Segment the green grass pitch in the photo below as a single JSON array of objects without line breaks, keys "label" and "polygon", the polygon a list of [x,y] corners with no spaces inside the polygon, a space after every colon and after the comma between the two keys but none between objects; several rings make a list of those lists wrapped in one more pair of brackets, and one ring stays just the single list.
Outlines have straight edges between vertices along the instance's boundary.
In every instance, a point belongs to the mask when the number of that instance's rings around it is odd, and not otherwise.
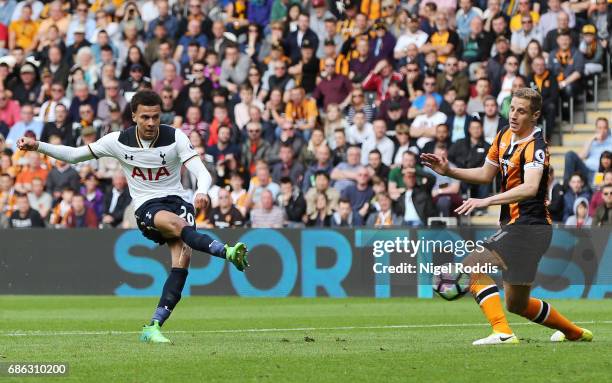
[{"label": "green grass pitch", "polygon": [[565,315],[593,331],[595,338],[593,343],[574,343],[552,344],[548,340],[553,330],[531,324],[513,314],[508,317],[522,344],[487,347],[471,347],[472,340],[488,335],[490,331],[477,305],[469,297],[453,302],[404,298],[380,299],[355,298],[335,299],[317,298],[251,299],[231,297],[185,297],[164,327],[165,334],[174,341],[173,345],[140,344],[137,339],[140,326],[148,320],[156,304],[155,298],[2,296],[0,300],[0,361],[69,362],[70,369],[68,377],[48,378],[0,378],[5,381],[104,382],[214,382],[218,381],[261,382],[405,382],[409,381],[428,382],[609,382],[612,366],[612,301],[554,300],[549,301]]}]

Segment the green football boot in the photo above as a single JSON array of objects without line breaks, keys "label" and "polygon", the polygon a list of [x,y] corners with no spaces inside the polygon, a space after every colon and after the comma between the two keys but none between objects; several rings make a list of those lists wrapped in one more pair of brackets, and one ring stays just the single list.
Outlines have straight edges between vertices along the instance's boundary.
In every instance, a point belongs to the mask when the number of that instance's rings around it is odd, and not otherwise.
[{"label": "green football boot", "polygon": [[244,271],[249,265],[247,258],[248,251],[246,246],[244,243],[238,242],[235,246],[230,247],[229,245],[225,244],[226,258],[227,260],[234,264],[235,267],[240,271]]},{"label": "green football boot", "polygon": [[144,325],[142,331],[140,335],[139,340],[143,342],[154,343],[173,343],[168,339],[161,333],[160,328],[159,321],[155,320],[152,325]]}]

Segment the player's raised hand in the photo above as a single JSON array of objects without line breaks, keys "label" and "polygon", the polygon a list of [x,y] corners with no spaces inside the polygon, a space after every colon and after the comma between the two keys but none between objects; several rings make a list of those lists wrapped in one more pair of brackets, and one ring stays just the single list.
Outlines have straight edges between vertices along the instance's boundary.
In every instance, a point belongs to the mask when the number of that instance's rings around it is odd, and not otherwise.
[{"label": "player's raised hand", "polygon": [[210,203],[209,197],[205,194],[201,193],[196,193],[194,199],[194,206],[196,209],[200,209],[204,211],[206,211]]},{"label": "player's raised hand", "polygon": [[38,148],[38,142],[34,139],[30,137],[21,137],[17,142],[17,146],[20,150],[29,151],[36,151]]},{"label": "player's raised hand", "polygon": [[422,164],[430,168],[437,173],[441,175],[447,175],[449,168],[449,164],[447,158],[434,154],[427,153],[423,153],[420,157]]},{"label": "player's raised hand", "polygon": [[489,206],[488,200],[486,199],[468,198],[470,199],[465,200],[461,206],[454,211],[459,215],[463,214],[467,216],[476,208],[484,208]]}]

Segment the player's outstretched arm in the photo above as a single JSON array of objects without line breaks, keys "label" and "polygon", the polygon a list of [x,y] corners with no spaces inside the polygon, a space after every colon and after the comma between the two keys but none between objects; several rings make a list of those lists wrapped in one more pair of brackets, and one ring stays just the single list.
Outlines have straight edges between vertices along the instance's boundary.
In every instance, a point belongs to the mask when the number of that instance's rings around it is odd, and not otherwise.
[{"label": "player's outstretched arm", "polygon": [[194,202],[194,206],[197,208],[206,209],[208,201],[206,197],[212,183],[212,178],[210,174],[199,157],[200,156],[195,156],[183,163],[191,174],[195,176],[197,180],[197,190],[195,191]]},{"label": "player's outstretched arm", "polygon": [[428,167],[437,173],[446,176],[468,183],[477,184],[487,184],[492,182],[499,168],[487,162],[482,167],[463,169],[450,167],[447,159],[435,154],[423,153],[421,156],[421,161],[423,165]]},{"label": "player's outstretched arm", "polygon": [[31,151],[37,151],[59,160],[70,163],[76,163],[92,159],[95,157],[87,146],[78,147],[78,148],[60,145],[54,145],[38,141],[32,138],[26,137],[22,137],[17,141],[17,146],[20,150]]},{"label": "player's outstretched arm", "polygon": [[490,196],[489,199],[490,205],[496,205],[514,203],[527,199],[535,197],[538,191],[540,183],[543,173],[543,169],[533,168],[525,169],[524,178],[524,182],[518,186],[499,194]]}]

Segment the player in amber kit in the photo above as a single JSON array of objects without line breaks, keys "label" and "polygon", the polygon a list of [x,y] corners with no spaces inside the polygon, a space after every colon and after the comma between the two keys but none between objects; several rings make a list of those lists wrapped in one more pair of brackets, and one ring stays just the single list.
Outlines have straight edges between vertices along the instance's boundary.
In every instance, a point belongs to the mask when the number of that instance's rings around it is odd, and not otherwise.
[{"label": "player in amber kit", "polygon": [[[539,261],[550,245],[552,235],[551,218],[546,206],[549,156],[546,142],[541,131],[536,125],[541,113],[542,101],[540,94],[529,88],[521,88],[512,93],[509,126],[498,133],[489,151],[484,165],[479,168],[466,169],[450,168],[447,159],[433,154],[421,154],[422,163],[438,173],[470,183],[483,184],[491,183],[500,170],[503,184],[501,193],[483,199],[469,198],[455,211],[459,214],[469,214],[475,209],[501,204],[500,223],[502,228],[485,242],[485,251],[471,254],[465,259],[464,264],[472,265],[488,263],[502,268],[506,307],[510,312],[520,315],[532,321],[557,330],[551,337],[551,341],[591,341],[593,336],[590,331],[579,327],[564,317],[548,303],[530,296],[531,286],[535,278]],[[490,336],[474,341],[473,345],[510,344],[519,342],[509,325],[503,310],[498,289],[493,279],[485,274],[471,274],[470,290],[493,328],[493,332]]]}]

